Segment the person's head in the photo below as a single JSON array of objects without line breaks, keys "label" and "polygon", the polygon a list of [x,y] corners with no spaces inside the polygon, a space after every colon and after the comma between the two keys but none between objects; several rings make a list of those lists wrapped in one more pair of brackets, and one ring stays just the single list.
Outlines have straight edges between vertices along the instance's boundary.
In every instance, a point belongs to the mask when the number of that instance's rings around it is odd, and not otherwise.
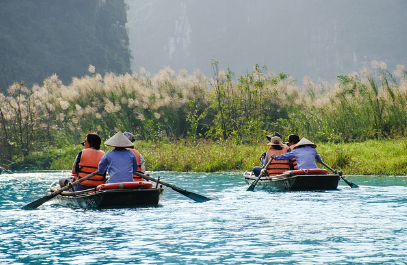
[{"label": "person's head", "polygon": [[121,132],[120,131],[115,134],[115,135],[108,139],[105,143],[105,145],[114,147],[117,149],[122,149],[130,147],[133,147],[133,143]]},{"label": "person's head", "polygon": [[270,135],[266,135],[266,137],[270,142],[271,140],[271,138],[274,137],[280,137],[278,138],[282,139],[282,137],[280,133],[276,132],[273,133],[275,134]]},{"label": "person's head", "polygon": [[266,145],[272,146],[272,148],[277,149],[281,149],[283,145],[281,138],[277,136],[274,136],[270,138],[270,142]]},{"label": "person's head", "polygon": [[288,136],[287,145],[290,146],[294,144],[297,144],[300,140],[299,136],[294,134],[292,134]]},{"label": "person's head", "polygon": [[97,150],[101,149],[100,148],[101,143],[101,139],[99,135],[95,133],[88,133],[85,138],[85,139],[81,144],[86,148],[93,148]]},{"label": "person's head", "polygon": [[132,142],[136,141],[135,140],[135,136],[131,133],[129,132],[125,132],[124,134],[123,132],[124,136],[125,136]]},{"label": "person's head", "polygon": [[312,148],[316,148],[317,146],[313,143],[307,139],[306,138],[302,138],[295,146],[294,149],[295,149],[307,146],[311,146]]}]

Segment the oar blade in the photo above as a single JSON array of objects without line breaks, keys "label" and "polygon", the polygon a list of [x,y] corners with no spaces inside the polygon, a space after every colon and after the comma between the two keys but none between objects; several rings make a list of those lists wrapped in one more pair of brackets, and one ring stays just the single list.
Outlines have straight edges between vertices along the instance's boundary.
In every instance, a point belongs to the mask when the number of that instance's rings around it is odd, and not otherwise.
[{"label": "oar blade", "polygon": [[246,191],[254,191],[254,189],[261,177],[261,175],[258,176],[260,177],[257,177],[255,181],[253,181],[251,185],[250,185]]},{"label": "oar blade", "polygon": [[255,186],[256,186],[260,179],[266,172],[262,170],[269,168],[268,167],[274,158],[273,156],[271,157],[270,158],[267,163],[263,168],[259,175],[253,183],[252,181],[252,183],[246,191],[254,191]]},{"label": "oar blade", "polygon": [[359,186],[353,183],[351,184],[351,188],[359,188]]},{"label": "oar blade", "polygon": [[205,202],[211,200],[211,199],[202,195],[200,195],[196,193],[188,191],[167,183],[159,182],[169,187],[175,191],[176,191],[185,196],[195,201],[196,202]]},{"label": "oar blade", "polygon": [[350,181],[343,177],[343,175],[342,171],[338,171],[334,169],[322,161],[319,162],[321,163],[326,167],[332,171],[333,173],[338,174],[341,178],[343,180],[352,188],[358,188],[360,187],[356,184]]},{"label": "oar blade", "polygon": [[30,210],[38,208],[40,206],[54,197],[55,196],[48,195],[34,201],[22,207],[22,209],[26,210]]},{"label": "oar blade", "polygon": [[190,198],[196,202],[205,202],[211,200],[211,199],[202,195],[197,194],[192,192],[188,192],[188,194],[183,194],[186,196]]},{"label": "oar blade", "polygon": [[341,176],[342,179],[352,188],[358,188],[360,187],[356,184],[352,182]]},{"label": "oar blade", "polygon": [[254,191],[254,189],[256,185],[256,181],[253,181],[246,191]]}]

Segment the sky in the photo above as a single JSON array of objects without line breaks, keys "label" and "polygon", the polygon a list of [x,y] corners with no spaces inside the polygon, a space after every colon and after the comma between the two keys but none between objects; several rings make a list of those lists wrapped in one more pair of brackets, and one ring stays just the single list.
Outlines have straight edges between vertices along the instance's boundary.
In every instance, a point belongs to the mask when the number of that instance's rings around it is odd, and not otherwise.
[{"label": "sky", "polygon": [[372,61],[383,61],[391,71],[398,65],[407,63],[407,52],[405,48],[407,43],[407,1],[401,0],[330,0],[256,0],[252,1],[234,0],[162,0],[158,1],[144,0],[126,0],[129,6],[127,26],[129,30],[130,46],[132,53],[132,71],[138,71],[141,67],[154,74],[166,67],[179,71],[184,69],[191,73],[197,69],[207,75],[212,75],[211,63],[214,59],[219,62],[219,68],[224,69],[228,68],[237,75],[251,72],[256,64],[274,73],[285,72],[300,81],[306,76],[314,80],[322,79],[330,81],[336,80],[336,75],[347,74],[361,70],[366,67],[371,67]]}]

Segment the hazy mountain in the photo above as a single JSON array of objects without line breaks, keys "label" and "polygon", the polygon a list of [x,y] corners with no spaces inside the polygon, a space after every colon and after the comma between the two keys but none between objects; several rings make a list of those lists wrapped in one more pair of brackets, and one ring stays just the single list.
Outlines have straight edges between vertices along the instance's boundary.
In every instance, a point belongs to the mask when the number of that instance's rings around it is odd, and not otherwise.
[{"label": "hazy mountain", "polygon": [[90,64],[95,66],[97,72],[102,74],[106,72],[125,73],[130,71],[130,58],[129,41],[126,29],[126,7],[123,0],[22,0],[0,0],[0,91],[4,91],[11,83],[24,81],[29,85],[36,83],[42,84],[44,79],[56,73],[65,83],[69,83],[74,76],[80,77],[89,74],[88,69]]},{"label": "hazy mountain", "polygon": [[399,0],[249,0],[125,0],[129,6],[127,26],[129,30],[130,46],[133,56],[132,69],[137,72],[141,66],[153,73],[168,66],[175,70],[185,69],[189,72],[199,69],[206,74],[211,75],[211,59],[219,60],[219,66],[224,69],[228,67],[237,74],[251,72],[255,64],[264,65],[273,73],[284,72],[300,80],[306,75],[315,80],[319,77],[328,80],[334,80],[338,74],[347,74],[370,65],[372,60],[385,61],[391,70],[398,64],[407,64],[407,1]]}]

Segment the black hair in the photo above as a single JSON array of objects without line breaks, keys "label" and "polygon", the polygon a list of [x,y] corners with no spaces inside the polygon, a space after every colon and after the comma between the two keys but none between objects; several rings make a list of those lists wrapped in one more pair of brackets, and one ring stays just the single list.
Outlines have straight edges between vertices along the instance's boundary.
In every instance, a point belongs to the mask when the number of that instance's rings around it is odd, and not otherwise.
[{"label": "black hair", "polygon": [[298,135],[292,134],[290,136],[289,134],[288,141],[289,142],[294,142],[295,144],[299,142],[300,141],[300,137]]},{"label": "black hair", "polygon": [[273,149],[280,150],[284,149],[281,147],[283,146],[278,145],[272,145]]},{"label": "black hair", "polygon": [[277,132],[276,133],[275,131],[273,136],[276,136],[282,138],[281,134]]},{"label": "black hair", "polygon": [[93,149],[100,150],[101,140],[100,136],[95,133],[88,133],[86,137],[88,144],[89,142],[90,147],[95,148]]}]

